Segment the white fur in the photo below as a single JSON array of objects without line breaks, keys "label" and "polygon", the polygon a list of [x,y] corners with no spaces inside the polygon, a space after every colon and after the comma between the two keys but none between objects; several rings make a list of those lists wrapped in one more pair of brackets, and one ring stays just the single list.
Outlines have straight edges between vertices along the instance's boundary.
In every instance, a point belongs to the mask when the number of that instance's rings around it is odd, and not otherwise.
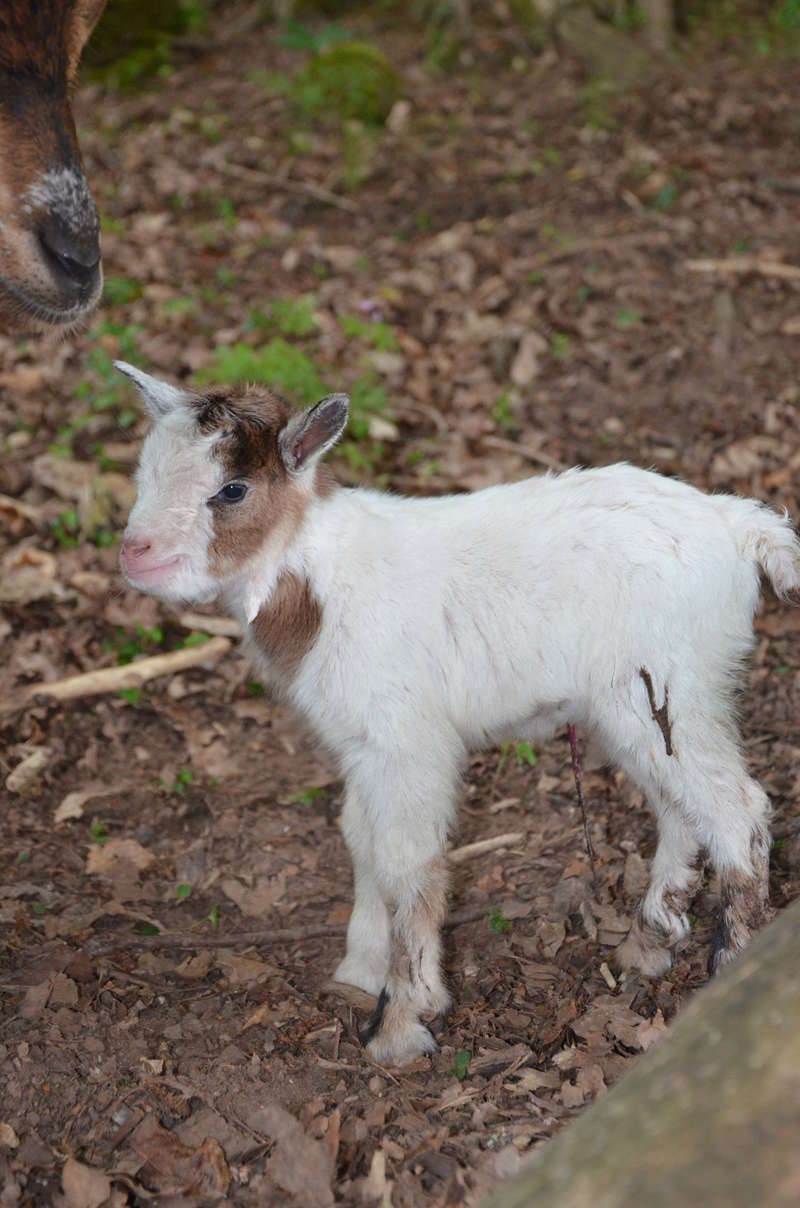
[{"label": "white fur", "polygon": [[[388,1044],[378,1034],[371,1047],[382,1059],[407,1058],[427,1049],[415,1015],[445,1009],[448,999],[438,968],[438,937],[420,942],[420,978],[410,983],[387,971],[400,917],[417,937],[412,917],[454,818],[460,769],[468,752],[517,737],[540,743],[569,721],[585,729],[646,793],[660,824],[660,844],[642,917],[663,930],[667,946],[683,938],[689,923],[671,912],[668,893],[691,885],[691,863],[704,847],[719,873],[751,875],[751,842],[767,830],[768,800],[746,771],[731,706],[736,675],[753,644],[752,623],[763,568],[782,592],[800,587],[800,549],[787,521],[751,500],[703,494],[691,487],[624,464],[493,487],[468,496],[409,500],[356,488],[312,499],[299,532],[267,540],[261,553],[218,589],[246,627],[284,570],[306,577],[322,608],[322,629],[287,688],[291,700],[338,760],[348,788],[342,827],[356,867],[356,901],[338,977],[376,993],[383,985],[415,1007],[404,1033]],[[186,415],[180,410],[158,420],[143,449],[132,529],[148,528],[164,546],[185,552],[187,561],[161,595],[206,598],[215,587],[207,568],[208,525],[204,500],[222,484],[207,438],[191,435]],[[641,669],[648,670],[659,707],[669,689],[672,756],[652,713]],[[272,671],[253,643],[256,662],[267,679]]]}]

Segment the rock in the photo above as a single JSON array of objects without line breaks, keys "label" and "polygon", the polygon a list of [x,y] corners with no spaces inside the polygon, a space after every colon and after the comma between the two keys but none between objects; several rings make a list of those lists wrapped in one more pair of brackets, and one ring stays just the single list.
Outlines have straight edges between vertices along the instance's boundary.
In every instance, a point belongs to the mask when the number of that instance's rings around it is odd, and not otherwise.
[{"label": "rock", "polygon": [[[672,1208],[676,1203],[726,1208],[734,1204],[792,1205],[798,1203],[800,1164],[797,1137],[800,1126],[800,1032],[797,1027],[797,1002],[800,991],[800,903],[795,903],[753,940],[751,946],[712,982],[699,992],[654,1050],[648,1053],[621,1082],[570,1127],[542,1149],[520,1177],[497,1191],[485,1208],[547,1208],[554,1204],[578,1208],[612,1205],[616,1208]],[[638,1024],[640,1047],[649,1047],[664,1026],[657,1012],[653,1020]]]}]

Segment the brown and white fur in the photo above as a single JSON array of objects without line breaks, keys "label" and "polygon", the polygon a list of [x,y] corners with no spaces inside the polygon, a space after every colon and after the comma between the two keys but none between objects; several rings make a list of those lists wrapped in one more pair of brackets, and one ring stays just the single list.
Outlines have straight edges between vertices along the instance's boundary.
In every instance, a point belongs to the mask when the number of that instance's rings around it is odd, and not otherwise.
[{"label": "brown and white fur", "polygon": [[656,976],[666,971],[689,929],[688,905],[697,884],[698,856],[704,850],[721,878],[724,901],[711,965],[732,960],[767,914],[768,800],[746,769],[732,709],[735,679],[751,648],[762,571],[783,594],[800,587],[800,546],[787,521],[754,501],[704,494],[687,485],[624,465],[534,479],[458,497],[408,500],[367,490],[337,488],[319,460],[345,430],[347,397],[335,394],[297,415],[271,393],[252,389],[193,396],[120,363],[139,388],[155,421],[140,455],[138,492],[120,556],[129,583],[172,602],[222,599],[243,626],[258,669],[306,719],[337,759],[347,786],[342,826],[355,868],[355,904],[337,977],[381,996],[364,1038],[379,1061],[403,1062],[436,1048],[425,1020],[446,1012],[450,1000],[440,970],[440,934],[446,899],[445,845],[455,811],[460,771],[467,753],[515,737],[540,742],[571,721],[580,725],[644,791],[659,823],[659,841],[649,888],[619,959]]},{"label": "brown and white fur", "polygon": [[71,94],[76,82],[81,52],[103,10],[106,0],[2,0],[0,7],[0,326],[8,330],[75,326],[95,308],[102,291],[98,218],[82,166],[71,106]]}]

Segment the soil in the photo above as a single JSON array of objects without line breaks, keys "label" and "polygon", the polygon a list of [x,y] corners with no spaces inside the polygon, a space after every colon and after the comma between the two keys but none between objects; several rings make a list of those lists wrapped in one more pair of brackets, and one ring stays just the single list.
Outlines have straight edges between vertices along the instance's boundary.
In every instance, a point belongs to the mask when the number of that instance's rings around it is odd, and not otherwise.
[{"label": "soil", "polygon": [[[368,1060],[357,1035],[373,1004],[366,994],[330,984],[352,901],[350,865],[337,823],[342,791],[333,765],[296,720],[261,694],[236,646],[215,662],[151,681],[139,691],[18,707],[24,687],[178,648],[191,632],[214,630],[124,589],[111,536],[123,527],[144,422],[130,392],[108,372],[117,355],[184,382],[241,342],[257,347],[276,336],[264,319],[274,301],[312,295],[316,327],[280,336],[306,352],[331,390],[363,380],[387,396],[334,465],[340,478],[417,494],[464,490],[561,466],[630,460],[710,489],[753,495],[798,516],[800,275],[775,275],[775,263],[799,265],[796,66],[773,58],[752,62],[735,46],[655,67],[645,85],[596,105],[580,64],[549,51],[533,59],[507,22],[477,27],[469,54],[439,73],[423,57],[421,32],[374,17],[352,26],[398,64],[406,101],[377,136],[299,117],[275,80],[304,61],[248,9],[227,8],[225,18],[175,51],[174,73],[142,93],[123,97],[92,83],[81,90],[76,111],[88,173],[103,217],[108,297],[90,329],[65,339],[0,340],[0,543],[0,773],[3,822],[0,861],[0,1181],[3,1204],[197,1203],[471,1205],[621,1077],[704,981],[717,900],[710,880],[694,905],[692,938],[665,979],[615,981],[608,967],[644,885],[655,829],[639,793],[585,752],[584,784],[598,875],[593,886],[565,735],[538,750],[486,751],[469,763],[455,847],[506,834],[503,845],[455,864],[446,964],[456,1006],[439,1031],[440,1053],[404,1069],[382,1069]],[[778,910],[800,893],[800,850],[791,825],[800,789],[798,613],[767,596],[740,705],[749,760],[776,807],[770,899]],[[344,171],[357,140],[365,142],[360,185]]]}]

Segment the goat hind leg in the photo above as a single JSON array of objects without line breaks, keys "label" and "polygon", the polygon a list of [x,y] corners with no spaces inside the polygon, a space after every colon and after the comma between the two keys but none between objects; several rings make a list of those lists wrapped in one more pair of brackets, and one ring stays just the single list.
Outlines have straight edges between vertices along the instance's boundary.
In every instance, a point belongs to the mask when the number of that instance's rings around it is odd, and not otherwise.
[{"label": "goat hind leg", "polygon": [[735,958],[747,944],[750,938],[772,915],[769,905],[769,865],[770,839],[768,826],[769,802],[765,793],[755,781],[745,777],[743,800],[747,813],[747,825],[743,836],[741,827],[713,836],[710,845],[719,874],[721,894],[720,912],[709,961],[709,971],[712,975]]},{"label": "goat hind leg", "polygon": [[696,832],[690,822],[675,805],[664,805],[658,816],[659,837],[657,851],[652,863],[650,883],[646,895],[638,907],[628,936],[615,952],[614,963],[618,970],[637,969],[647,976],[663,976],[671,968],[675,952],[687,938],[690,930],[688,908],[698,888],[702,865],[700,859],[700,845]]}]

